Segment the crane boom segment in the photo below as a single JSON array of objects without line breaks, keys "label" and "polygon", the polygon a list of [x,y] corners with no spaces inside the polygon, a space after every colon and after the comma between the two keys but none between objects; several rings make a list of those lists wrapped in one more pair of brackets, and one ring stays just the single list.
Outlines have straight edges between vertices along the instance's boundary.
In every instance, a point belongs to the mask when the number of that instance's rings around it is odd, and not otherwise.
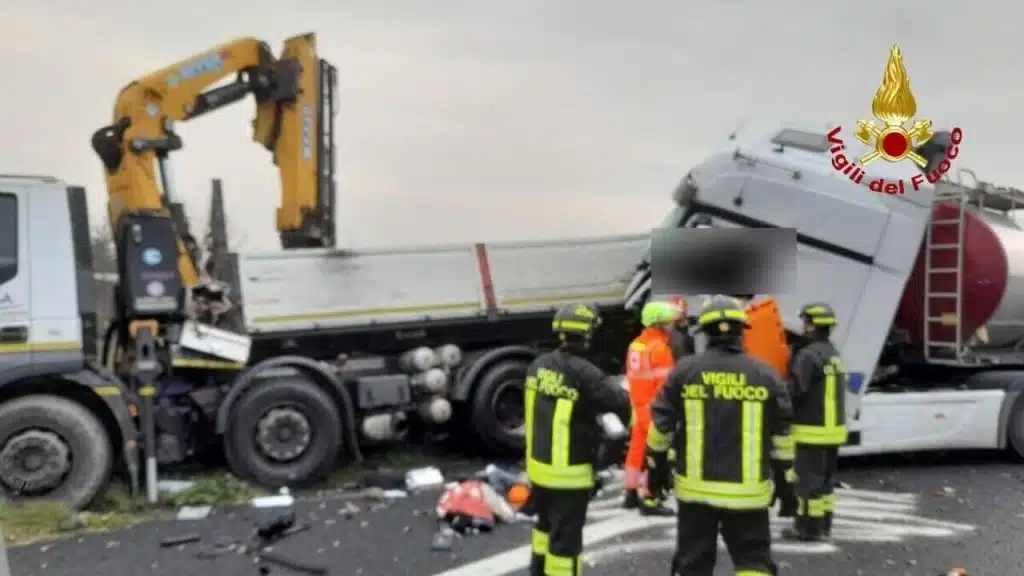
[{"label": "crane boom segment", "polygon": [[[334,246],[333,209],[335,188],[333,170],[333,119],[334,67],[317,57],[315,34],[310,33],[287,39],[280,59],[276,59],[268,44],[250,36],[222,44],[135,80],[121,90],[115,103],[114,122],[94,133],[91,144],[104,165],[108,194],[108,215],[115,237],[123,214],[152,214],[176,219],[168,163],[170,153],[182,148],[183,143],[174,130],[174,122],[187,121],[238,102],[252,94],[256,102],[256,114],[252,124],[252,138],[271,152],[280,173],[282,201],[278,209],[277,226],[285,248]],[[186,223],[175,221],[179,237],[179,268],[184,285],[191,288],[199,282],[194,243],[189,236]],[[225,85],[214,86],[234,74],[235,79]]]}]

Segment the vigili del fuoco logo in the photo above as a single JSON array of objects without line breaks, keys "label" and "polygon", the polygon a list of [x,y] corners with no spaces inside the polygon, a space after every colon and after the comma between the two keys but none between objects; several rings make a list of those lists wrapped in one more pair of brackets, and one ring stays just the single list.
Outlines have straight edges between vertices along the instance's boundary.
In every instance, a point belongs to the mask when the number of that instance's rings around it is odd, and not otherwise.
[{"label": "vigili del fuoco logo", "polygon": [[911,161],[923,169],[927,167],[928,160],[914,150],[933,137],[932,120],[916,120],[917,104],[898,43],[891,50],[881,84],[872,102],[872,113],[880,124],[870,120],[858,120],[855,138],[873,150],[857,159],[848,157],[844,141],[841,137],[842,127],[838,125],[828,133],[832,167],[855,183],[867,185],[871,191],[891,195],[904,194],[908,188],[918,191],[925,181],[934,184],[950,171],[953,160],[957,158],[963,134],[961,128],[956,127],[951,130],[951,145],[940,163],[931,171],[913,176],[908,181],[879,178],[865,180],[867,166],[880,159],[889,162]]}]

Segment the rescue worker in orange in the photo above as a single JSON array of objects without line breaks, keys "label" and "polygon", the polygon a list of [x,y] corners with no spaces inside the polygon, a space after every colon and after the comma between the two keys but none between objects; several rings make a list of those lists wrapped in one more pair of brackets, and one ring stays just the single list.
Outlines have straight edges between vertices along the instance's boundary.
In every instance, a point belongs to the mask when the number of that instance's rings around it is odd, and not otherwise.
[{"label": "rescue worker in orange", "polygon": [[655,494],[647,490],[644,468],[648,431],[651,425],[651,405],[675,362],[669,344],[670,333],[674,330],[679,317],[679,308],[671,303],[654,301],[646,303],[641,312],[642,333],[629,345],[626,361],[626,371],[633,414],[631,436],[625,464],[625,496],[623,507],[629,509],[639,508],[643,515],[669,516],[675,513],[663,504],[664,494]]}]

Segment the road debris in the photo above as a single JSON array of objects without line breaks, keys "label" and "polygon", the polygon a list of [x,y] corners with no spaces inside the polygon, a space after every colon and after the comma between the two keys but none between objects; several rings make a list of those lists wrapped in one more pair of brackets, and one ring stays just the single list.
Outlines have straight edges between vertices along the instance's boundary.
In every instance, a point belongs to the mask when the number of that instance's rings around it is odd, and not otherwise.
[{"label": "road debris", "polygon": [[160,547],[164,548],[180,546],[181,545],[193,543],[197,543],[201,541],[201,535],[194,533],[190,533],[177,536],[173,536],[165,538],[160,541]]},{"label": "road debris", "polygon": [[287,487],[282,487],[277,495],[271,496],[258,497],[251,499],[251,506],[257,508],[280,508],[291,507],[294,503],[294,498]]},{"label": "road debris", "polygon": [[405,474],[405,488],[409,491],[415,491],[441,487],[445,484],[445,480],[441,471],[435,467],[427,467],[410,470]]},{"label": "road debris", "polygon": [[205,519],[212,511],[212,506],[182,506],[178,511],[175,518],[180,521],[192,521]]}]

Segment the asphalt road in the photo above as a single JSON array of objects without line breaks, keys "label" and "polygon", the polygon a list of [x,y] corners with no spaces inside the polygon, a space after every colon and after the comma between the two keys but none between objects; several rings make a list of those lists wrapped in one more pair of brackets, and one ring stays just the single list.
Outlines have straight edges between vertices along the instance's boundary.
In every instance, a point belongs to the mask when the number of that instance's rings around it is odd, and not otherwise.
[{"label": "asphalt road", "polygon": [[[932,576],[962,566],[973,576],[1006,576],[1024,573],[1024,558],[1017,543],[1024,528],[1024,466],[994,457],[959,457],[873,460],[844,470],[842,477],[851,487],[841,493],[834,541],[829,544],[776,544],[775,552],[785,574]],[[274,551],[291,558],[327,566],[334,576],[493,576],[522,573],[528,558],[528,525],[502,526],[493,533],[460,538],[449,552],[432,552],[429,545],[436,526],[430,513],[438,493],[417,494],[384,506],[352,496],[300,502],[295,512],[313,527],[275,546]],[[209,560],[197,560],[196,553],[220,540],[247,539],[254,523],[266,513],[243,510],[198,521],[149,524],[115,534],[90,536],[76,540],[9,550],[12,575],[89,576],[104,574],[171,576],[243,575],[259,573],[249,557],[234,552]],[[672,519],[645,519],[618,509],[619,493],[614,489],[594,502],[586,534],[588,576],[667,574],[674,540]],[[159,548],[160,539],[192,532],[202,536],[202,543],[166,549]],[[732,574],[724,551],[716,575]],[[361,509],[349,519],[345,511],[349,502]],[[270,574],[302,574],[282,569]],[[779,529],[786,524],[776,519],[772,525]]]}]

